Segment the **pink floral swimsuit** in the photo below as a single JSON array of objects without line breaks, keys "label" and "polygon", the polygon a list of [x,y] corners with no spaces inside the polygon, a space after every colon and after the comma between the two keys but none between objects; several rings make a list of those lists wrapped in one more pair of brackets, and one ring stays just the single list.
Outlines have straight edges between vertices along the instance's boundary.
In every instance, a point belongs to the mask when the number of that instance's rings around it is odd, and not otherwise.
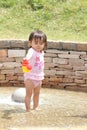
[{"label": "pink floral swimsuit", "polygon": [[[37,86],[38,86],[44,78],[44,52],[42,51],[43,52],[38,52],[36,51],[32,48],[31,47],[28,51],[27,55],[26,56],[27,59],[29,59],[29,62],[32,67],[32,70],[30,72],[26,73],[24,73],[24,80],[28,80],[28,79],[32,80],[32,81],[36,87]],[[29,58],[30,56],[31,54],[31,58]]]}]

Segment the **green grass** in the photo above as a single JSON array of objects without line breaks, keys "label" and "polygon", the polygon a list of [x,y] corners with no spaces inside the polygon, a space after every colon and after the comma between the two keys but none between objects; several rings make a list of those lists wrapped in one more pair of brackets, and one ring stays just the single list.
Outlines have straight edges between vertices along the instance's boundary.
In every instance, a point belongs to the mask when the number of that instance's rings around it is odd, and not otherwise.
[{"label": "green grass", "polygon": [[59,40],[78,41],[82,41],[87,42],[87,0],[44,0],[0,0],[0,39],[28,39],[28,34],[29,36],[30,32],[36,29],[39,29],[44,31],[47,35],[49,40]]}]

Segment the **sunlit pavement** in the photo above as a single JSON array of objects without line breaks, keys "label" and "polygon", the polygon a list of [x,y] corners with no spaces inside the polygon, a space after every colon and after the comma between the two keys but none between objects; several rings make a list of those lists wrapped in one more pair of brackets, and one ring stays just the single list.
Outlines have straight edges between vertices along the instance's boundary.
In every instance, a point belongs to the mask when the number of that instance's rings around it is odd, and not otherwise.
[{"label": "sunlit pavement", "polygon": [[[19,88],[15,87],[0,87],[0,130],[87,130],[87,93],[80,92],[66,91],[65,90],[49,89],[43,88],[41,89],[39,110],[36,111],[32,110],[30,112],[26,112],[24,103],[20,103],[14,102],[11,100],[11,96],[13,92],[17,89]],[[32,106],[32,101],[31,104]]]}]

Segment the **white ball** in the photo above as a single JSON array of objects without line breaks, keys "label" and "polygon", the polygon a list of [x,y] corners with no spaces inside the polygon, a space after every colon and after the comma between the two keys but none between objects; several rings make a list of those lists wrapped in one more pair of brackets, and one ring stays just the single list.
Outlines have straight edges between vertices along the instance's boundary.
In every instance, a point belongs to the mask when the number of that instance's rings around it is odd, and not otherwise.
[{"label": "white ball", "polygon": [[19,102],[24,103],[25,101],[25,95],[26,93],[25,88],[19,88],[13,92],[12,95],[12,100],[16,102]]}]

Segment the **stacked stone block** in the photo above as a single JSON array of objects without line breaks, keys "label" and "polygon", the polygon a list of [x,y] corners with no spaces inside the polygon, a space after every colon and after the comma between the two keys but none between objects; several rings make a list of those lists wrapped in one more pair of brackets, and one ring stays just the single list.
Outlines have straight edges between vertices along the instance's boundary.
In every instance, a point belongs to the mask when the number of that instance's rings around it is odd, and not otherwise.
[{"label": "stacked stone block", "polygon": [[[69,90],[82,91],[87,92],[87,43],[78,43],[54,41],[48,41],[48,46],[46,51],[45,49],[45,78],[43,81],[43,87],[51,88],[64,89]],[[27,46],[27,41],[21,40],[0,40],[0,86],[11,86],[24,87],[23,74],[21,67],[21,65],[23,58],[26,55],[28,47]]]}]

